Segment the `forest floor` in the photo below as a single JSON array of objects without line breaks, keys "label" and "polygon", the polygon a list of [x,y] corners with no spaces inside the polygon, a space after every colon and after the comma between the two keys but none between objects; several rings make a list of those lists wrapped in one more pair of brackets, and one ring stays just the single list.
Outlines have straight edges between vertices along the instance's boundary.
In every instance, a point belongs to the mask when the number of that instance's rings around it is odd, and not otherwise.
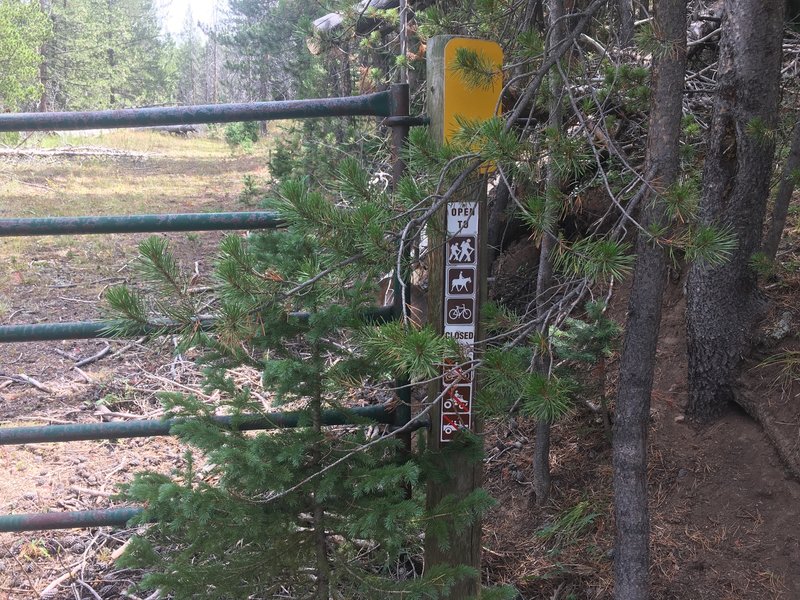
[{"label": "forest floor", "polygon": [[[768,428],[764,429],[736,405],[709,427],[696,428],[683,419],[687,397],[684,277],[676,273],[665,294],[652,399],[649,456],[649,489],[651,522],[652,600],[800,600],[800,387],[800,342],[797,334],[800,323],[800,215],[795,206],[779,256],[781,265],[764,286],[770,308],[759,328],[752,355],[745,363],[738,386],[750,405],[757,405]],[[487,519],[484,560],[486,580],[516,584],[525,600],[568,600],[612,598],[613,523],[611,449],[600,420],[592,413],[578,411],[553,426],[552,443],[553,494],[549,504],[539,509],[533,505],[531,473],[534,424],[516,420],[493,424],[488,431],[487,487],[499,504]],[[629,281],[614,290],[608,314],[621,325],[625,322]],[[608,367],[603,389],[607,398],[614,398],[618,354]],[[535,254],[522,247],[513,269],[528,274]],[[596,403],[598,384],[591,399]]]},{"label": "forest floor", "polygon": [[[681,420],[681,408],[686,400],[684,301],[681,285],[671,286],[665,304],[652,413],[650,480],[654,600],[800,599],[800,484],[792,479],[759,425],[734,409],[710,428],[696,429]],[[491,423],[487,426],[486,486],[499,502],[485,520],[484,575],[487,582],[516,584],[523,600],[610,599],[613,552],[610,447],[597,416],[577,411],[553,427],[553,498],[545,508],[532,505],[531,464],[533,424],[520,418]],[[239,198],[244,173],[265,177],[266,148],[235,155],[221,142],[203,138],[179,139],[148,132],[118,132],[71,143],[127,150],[130,156],[0,158],[0,217],[248,210]],[[158,390],[198,391],[199,376],[189,356],[175,356],[171,338],[156,346],[127,341],[74,341],[1,345],[0,350],[0,427],[159,417],[157,394]],[[106,287],[132,279],[136,245],[146,234],[40,238],[0,238],[0,324],[89,320],[102,318],[102,295]],[[113,507],[115,487],[141,468],[168,471],[183,464],[183,448],[171,437],[0,447],[0,514]],[[0,534],[0,599],[122,599],[140,574],[117,569],[112,562],[133,531],[99,529]],[[792,237],[781,255],[787,267],[773,279],[768,290],[773,308],[763,327],[764,342],[742,376],[749,395],[761,395],[787,447],[786,458],[800,451],[800,357],[797,340],[800,246]],[[207,285],[220,233],[166,235],[197,287]],[[614,290],[610,315],[624,322],[626,286]],[[603,390],[612,398],[616,379],[613,361]],[[76,370],[75,361],[100,354],[109,345],[109,353]],[[786,359],[761,367],[768,356]],[[38,388],[18,375],[36,380]]]},{"label": "forest floor", "polygon": [[[251,153],[233,153],[224,142],[201,137],[179,138],[147,131],[126,130],[89,138],[44,139],[41,147],[91,147],[95,156],[34,156],[0,157],[0,217],[24,217],[230,211],[253,209],[240,200],[244,175],[266,176],[267,147],[258,145]],[[85,340],[0,345],[0,427],[155,418],[161,414],[156,393],[163,390],[199,392],[199,375],[189,357],[174,354],[173,340],[167,338],[145,345],[134,340]],[[98,320],[103,318],[103,294],[108,287],[134,278],[137,244],[149,234],[119,234],[102,236],[20,237],[0,238],[0,324]],[[130,480],[134,472],[145,469],[167,472],[183,464],[183,449],[170,437],[0,447],[0,514],[105,508],[114,505],[115,484]],[[53,598],[95,598],[88,586],[103,599],[121,598],[136,576],[113,568],[115,553],[131,533],[104,529],[0,534],[0,599]],[[221,232],[164,234],[196,287],[208,285]],[[76,370],[75,363],[109,348],[110,353]],[[37,381],[41,389],[19,379],[19,374]],[[125,151],[125,155],[103,155],[104,149]]]}]

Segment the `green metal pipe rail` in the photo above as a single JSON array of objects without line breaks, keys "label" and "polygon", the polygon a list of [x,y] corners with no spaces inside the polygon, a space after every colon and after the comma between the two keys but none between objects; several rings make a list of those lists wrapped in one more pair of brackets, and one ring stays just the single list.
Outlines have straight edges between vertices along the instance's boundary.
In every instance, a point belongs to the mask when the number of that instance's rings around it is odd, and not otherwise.
[{"label": "green metal pipe rail", "polygon": [[[390,91],[354,97],[293,101],[62,113],[0,114],[0,132],[65,130],[183,125],[244,121],[349,116],[381,116],[393,132],[393,177],[398,181],[404,167],[400,152],[410,126],[421,124],[424,120],[408,117],[408,85],[394,85]],[[277,215],[266,212],[31,218],[0,218],[0,236],[69,235],[265,229],[282,227],[283,223]],[[8,428],[0,428],[0,445],[143,437],[171,435],[173,427],[188,420],[174,419]],[[143,510],[134,506],[109,509],[71,512],[0,515],[0,532],[10,532],[125,525]],[[391,411],[384,405],[325,411],[322,417],[323,425],[345,425],[366,420],[404,428],[403,438],[410,449],[410,431],[429,426],[426,419],[411,419],[409,382],[400,380],[397,394],[400,401]],[[0,326],[0,342],[26,342],[109,337],[113,323],[98,321],[12,325]],[[212,418],[218,425],[231,430],[244,431],[303,426],[301,413],[270,413],[263,415]],[[393,305],[368,309],[365,318],[377,324],[399,317],[404,301],[397,286]],[[179,325],[172,323],[154,323],[141,329],[140,335],[162,334],[177,331]],[[204,330],[213,326],[212,320],[202,319],[197,322]],[[294,318],[309,318],[308,313],[290,313]]]},{"label": "green metal pipe rail", "polygon": [[[188,419],[169,419],[158,421],[141,421],[93,424],[61,425],[0,429],[0,445],[58,442],[172,435],[172,427]],[[142,508],[126,507],[88,511],[36,513],[9,515],[0,515],[0,532],[16,532],[58,529],[110,526],[122,527],[142,512]],[[228,429],[242,431],[295,427],[302,425],[300,413],[273,413],[265,415],[255,415],[238,418],[235,423],[231,417],[215,417],[213,421]],[[369,420],[380,423],[398,425],[400,415],[383,405],[347,409],[323,411],[322,421],[325,426],[354,424],[355,420]],[[421,418],[404,424],[409,431],[428,427],[428,421]]]},{"label": "green metal pipe rail", "polygon": [[[0,326],[0,343],[51,341],[106,338],[112,337],[113,322],[105,321],[88,321],[82,322],[48,323],[12,325]],[[153,335],[159,333],[178,333],[179,327],[174,324],[155,325],[150,326],[143,326],[134,334],[143,335]],[[197,321],[201,328],[206,329],[210,328],[211,320]]]},{"label": "green metal pipe rail", "polygon": [[184,125],[307,118],[354,116],[378,116],[389,117],[393,115],[392,91],[386,91],[361,96],[287,101],[203,105],[74,112],[0,114],[0,132],[71,130]]},{"label": "green metal pipe rail", "polygon": [[[13,428],[0,428],[0,446],[35,443],[47,443],[127,438],[164,436],[171,435],[174,426],[187,421],[187,419],[175,418],[171,419],[145,420],[61,425],[36,426]],[[212,421],[222,428],[239,431],[266,430],[280,428],[294,428],[301,425],[303,413],[291,412],[278,412],[262,415],[243,415],[235,419],[229,416],[212,417]],[[395,414],[382,405],[376,405],[342,410],[327,410],[322,412],[322,424],[327,426],[351,424],[357,419],[363,419],[390,425],[395,423]]]},{"label": "green metal pipe rail", "polygon": [[122,508],[67,512],[32,513],[0,516],[0,532],[16,532],[108,526],[124,527],[131,519],[141,514],[142,508],[126,507]]},{"label": "green metal pipe rail", "polygon": [[280,216],[270,212],[224,212],[214,213],[158,214],[73,217],[18,218],[0,219],[0,237],[19,236],[51,236],[70,235],[204,231],[272,229],[280,227],[284,224]]},{"label": "green metal pipe rail", "polygon": [[[0,343],[10,343],[52,341],[106,338],[112,337],[114,323],[110,321],[86,321],[81,322],[47,323],[11,325],[0,326]],[[383,324],[397,318],[395,306],[391,305],[380,307],[370,308],[365,311],[363,319],[372,324]],[[171,322],[161,323],[153,323],[146,326],[142,326],[132,334],[137,336],[179,333],[183,329],[179,324]],[[200,319],[195,322],[199,328],[205,331],[213,329],[214,319]],[[310,313],[304,312],[290,312],[287,316],[303,320],[310,319]]]}]

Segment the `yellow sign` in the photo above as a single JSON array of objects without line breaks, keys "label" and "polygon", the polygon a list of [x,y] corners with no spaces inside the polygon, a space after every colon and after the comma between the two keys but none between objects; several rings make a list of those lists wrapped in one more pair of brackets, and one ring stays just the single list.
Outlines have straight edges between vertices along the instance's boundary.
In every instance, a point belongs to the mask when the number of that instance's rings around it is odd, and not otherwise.
[{"label": "yellow sign", "polygon": [[[503,50],[497,42],[468,38],[454,38],[447,41],[444,50],[445,75],[444,80],[444,113],[443,117],[444,127],[444,141],[448,142],[460,128],[458,120],[477,121],[487,120],[501,113],[499,99],[503,84],[502,68],[503,60]],[[470,52],[477,57],[477,68],[486,71],[486,81],[472,82],[465,80],[463,71],[456,68],[456,58],[458,51],[463,49]],[[477,78],[482,79],[480,72]]]}]

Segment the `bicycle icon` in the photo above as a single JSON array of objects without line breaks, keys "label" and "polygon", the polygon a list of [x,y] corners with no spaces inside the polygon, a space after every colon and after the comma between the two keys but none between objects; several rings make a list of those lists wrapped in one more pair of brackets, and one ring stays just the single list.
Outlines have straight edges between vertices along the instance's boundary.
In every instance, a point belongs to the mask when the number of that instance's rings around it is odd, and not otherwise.
[{"label": "bicycle icon", "polygon": [[462,305],[451,308],[448,312],[448,318],[452,321],[459,321],[457,320],[469,321],[472,316],[472,310],[465,305],[467,304],[460,304]]}]

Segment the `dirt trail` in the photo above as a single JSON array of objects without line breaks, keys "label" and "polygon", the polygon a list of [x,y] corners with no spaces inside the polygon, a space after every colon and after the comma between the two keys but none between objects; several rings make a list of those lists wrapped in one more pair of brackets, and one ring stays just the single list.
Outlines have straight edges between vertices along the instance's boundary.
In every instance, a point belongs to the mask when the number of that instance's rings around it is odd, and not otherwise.
[{"label": "dirt trail", "polygon": [[[686,348],[684,332],[685,299],[680,285],[671,285],[665,299],[651,414],[649,486],[652,533],[652,600],[797,600],[800,594],[800,483],[790,477],[760,426],[742,412],[733,409],[709,428],[697,429],[683,421],[682,409],[686,402]],[[598,418],[581,410],[553,426],[552,443],[553,499],[543,509],[533,505],[531,459],[535,427],[528,420],[518,419],[493,425],[487,435],[487,487],[499,503],[487,518],[484,540],[484,558],[487,580],[516,584],[524,600],[558,599],[610,600],[613,587],[613,526],[611,488],[611,453]],[[775,371],[748,368],[744,373],[750,387],[758,388],[778,419],[800,439],[800,383],[784,390],[774,385]],[[624,322],[628,288],[623,284],[616,292],[609,313],[617,322]],[[616,365],[611,365],[606,393],[613,398]],[[549,537],[555,525],[561,533]]]},{"label": "dirt trail", "polygon": [[[685,300],[680,286],[673,286],[666,297],[658,355],[659,364],[653,397],[653,447],[670,456],[677,472],[663,501],[655,509],[654,550],[667,566],[659,598],[747,599],[800,598],[800,482],[792,478],[762,428],[741,410],[734,407],[721,419],[708,427],[698,429],[683,421],[681,408],[686,404],[686,347],[684,333]],[[773,373],[755,367],[759,360],[748,361],[743,371],[742,383],[759,391],[760,401],[771,407],[782,422],[800,435],[800,409],[796,394],[800,388],[784,390],[774,384]],[[683,543],[676,548],[660,544],[658,530],[662,527],[667,539],[683,535]]]}]

